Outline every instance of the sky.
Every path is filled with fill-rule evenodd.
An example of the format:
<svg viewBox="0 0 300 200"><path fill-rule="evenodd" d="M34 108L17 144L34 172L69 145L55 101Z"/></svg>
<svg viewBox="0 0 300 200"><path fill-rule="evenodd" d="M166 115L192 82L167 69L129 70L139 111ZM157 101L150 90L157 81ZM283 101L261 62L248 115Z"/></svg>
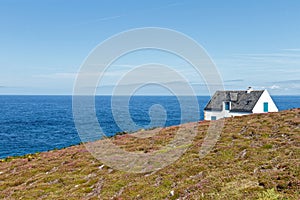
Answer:
<svg viewBox="0 0 300 200"><path fill-rule="evenodd" d="M72 94L77 73L84 61L93 49L102 42L112 36L130 29L148 27L158 27L170 29L183 33L193 39L203 47L216 65L224 84L226 90L245 89L250 85L255 89L267 89L273 95L300 95L300 11L300 1L294 0L262 0L245 1L233 0L223 1L212 0L208 1L192 0L173 1L169 0L159 1L127 0L87 1L71 0L28 0L24 1L14 0L0 0L0 94L13 94L28 95L35 94L68 95ZM123 75L137 66L149 63L161 63L172 67L189 80L198 95L207 95L207 90L203 78L195 75L186 62L165 52L147 50L132 53L115 61L108 70L97 90L98 94L109 94ZM140 94L149 94L161 91L157 88L142 88ZM137 77L129 84L138 84L141 80ZM165 74L165 80L177 84ZM155 70L148 73L159 74Z"/></svg>

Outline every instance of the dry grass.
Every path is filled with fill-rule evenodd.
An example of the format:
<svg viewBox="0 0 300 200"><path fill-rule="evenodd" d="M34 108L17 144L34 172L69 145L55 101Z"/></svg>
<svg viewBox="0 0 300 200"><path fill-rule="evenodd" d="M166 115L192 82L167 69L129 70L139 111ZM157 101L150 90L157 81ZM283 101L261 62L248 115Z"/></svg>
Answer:
<svg viewBox="0 0 300 200"><path fill-rule="evenodd" d="M102 166L101 162L92 157L83 145L73 146L65 149L24 156L19 158L10 158L0 161L0 199L112 199L300 199L300 108L276 113L253 115L226 119L224 128L219 141L210 153L200 160L198 154L209 123L205 122L198 123L198 133L188 151L174 163L167 167L154 173L142 174L136 174L117 171L106 166ZM141 151L147 153L158 149L170 141L178 127L169 127L159 131L150 138L137 138L126 134L112 138L114 143L129 151Z"/></svg>

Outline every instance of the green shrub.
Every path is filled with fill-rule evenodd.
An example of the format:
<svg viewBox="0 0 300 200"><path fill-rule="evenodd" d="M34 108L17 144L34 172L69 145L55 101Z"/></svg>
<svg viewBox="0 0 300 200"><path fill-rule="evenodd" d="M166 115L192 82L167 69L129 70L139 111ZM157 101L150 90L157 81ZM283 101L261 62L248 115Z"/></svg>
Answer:
<svg viewBox="0 0 300 200"><path fill-rule="evenodd" d="M258 200L278 200L280 199L280 195L274 190L274 188L270 189L267 189L269 190L263 191L263 192L259 194L259 196Z"/></svg>

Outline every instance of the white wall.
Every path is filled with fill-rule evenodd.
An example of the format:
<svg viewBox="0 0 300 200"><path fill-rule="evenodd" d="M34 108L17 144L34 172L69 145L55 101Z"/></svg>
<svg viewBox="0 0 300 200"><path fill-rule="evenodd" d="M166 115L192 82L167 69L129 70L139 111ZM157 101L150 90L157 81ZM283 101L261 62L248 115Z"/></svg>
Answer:
<svg viewBox="0 0 300 200"><path fill-rule="evenodd" d="M240 112L230 112L226 110L222 110L224 111L204 111L204 120L211 120L211 116L216 116L217 120L221 118L228 117L240 116L245 115L251 114L252 113Z"/></svg>
<svg viewBox="0 0 300 200"><path fill-rule="evenodd" d="M264 102L268 102L268 112L278 112L278 109L268 92L269 91L265 90L264 91L254 107L252 111L254 113L264 113L264 109L263 106Z"/></svg>

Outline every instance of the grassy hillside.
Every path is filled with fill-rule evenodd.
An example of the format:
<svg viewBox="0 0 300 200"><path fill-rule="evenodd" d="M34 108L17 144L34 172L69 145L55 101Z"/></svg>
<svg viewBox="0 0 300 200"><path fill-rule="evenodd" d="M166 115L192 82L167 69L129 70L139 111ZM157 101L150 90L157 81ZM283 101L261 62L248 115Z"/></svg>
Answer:
<svg viewBox="0 0 300 200"><path fill-rule="evenodd" d="M0 162L0 199L107 199L300 199L300 108L276 113L262 114L231 118L226 119L224 128L220 138L213 150L205 157L200 160L198 154L209 122L198 122L198 133L188 151L174 163L167 167L154 173L141 174L127 173L109 168L91 156L83 145L74 146L69 148L15 158L8 158ZM113 137L114 143L129 151L142 151L146 153L158 149L172 138L178 127L169 127L162 130L156 135L149 139L138 139L127 134Z"/></svg>

